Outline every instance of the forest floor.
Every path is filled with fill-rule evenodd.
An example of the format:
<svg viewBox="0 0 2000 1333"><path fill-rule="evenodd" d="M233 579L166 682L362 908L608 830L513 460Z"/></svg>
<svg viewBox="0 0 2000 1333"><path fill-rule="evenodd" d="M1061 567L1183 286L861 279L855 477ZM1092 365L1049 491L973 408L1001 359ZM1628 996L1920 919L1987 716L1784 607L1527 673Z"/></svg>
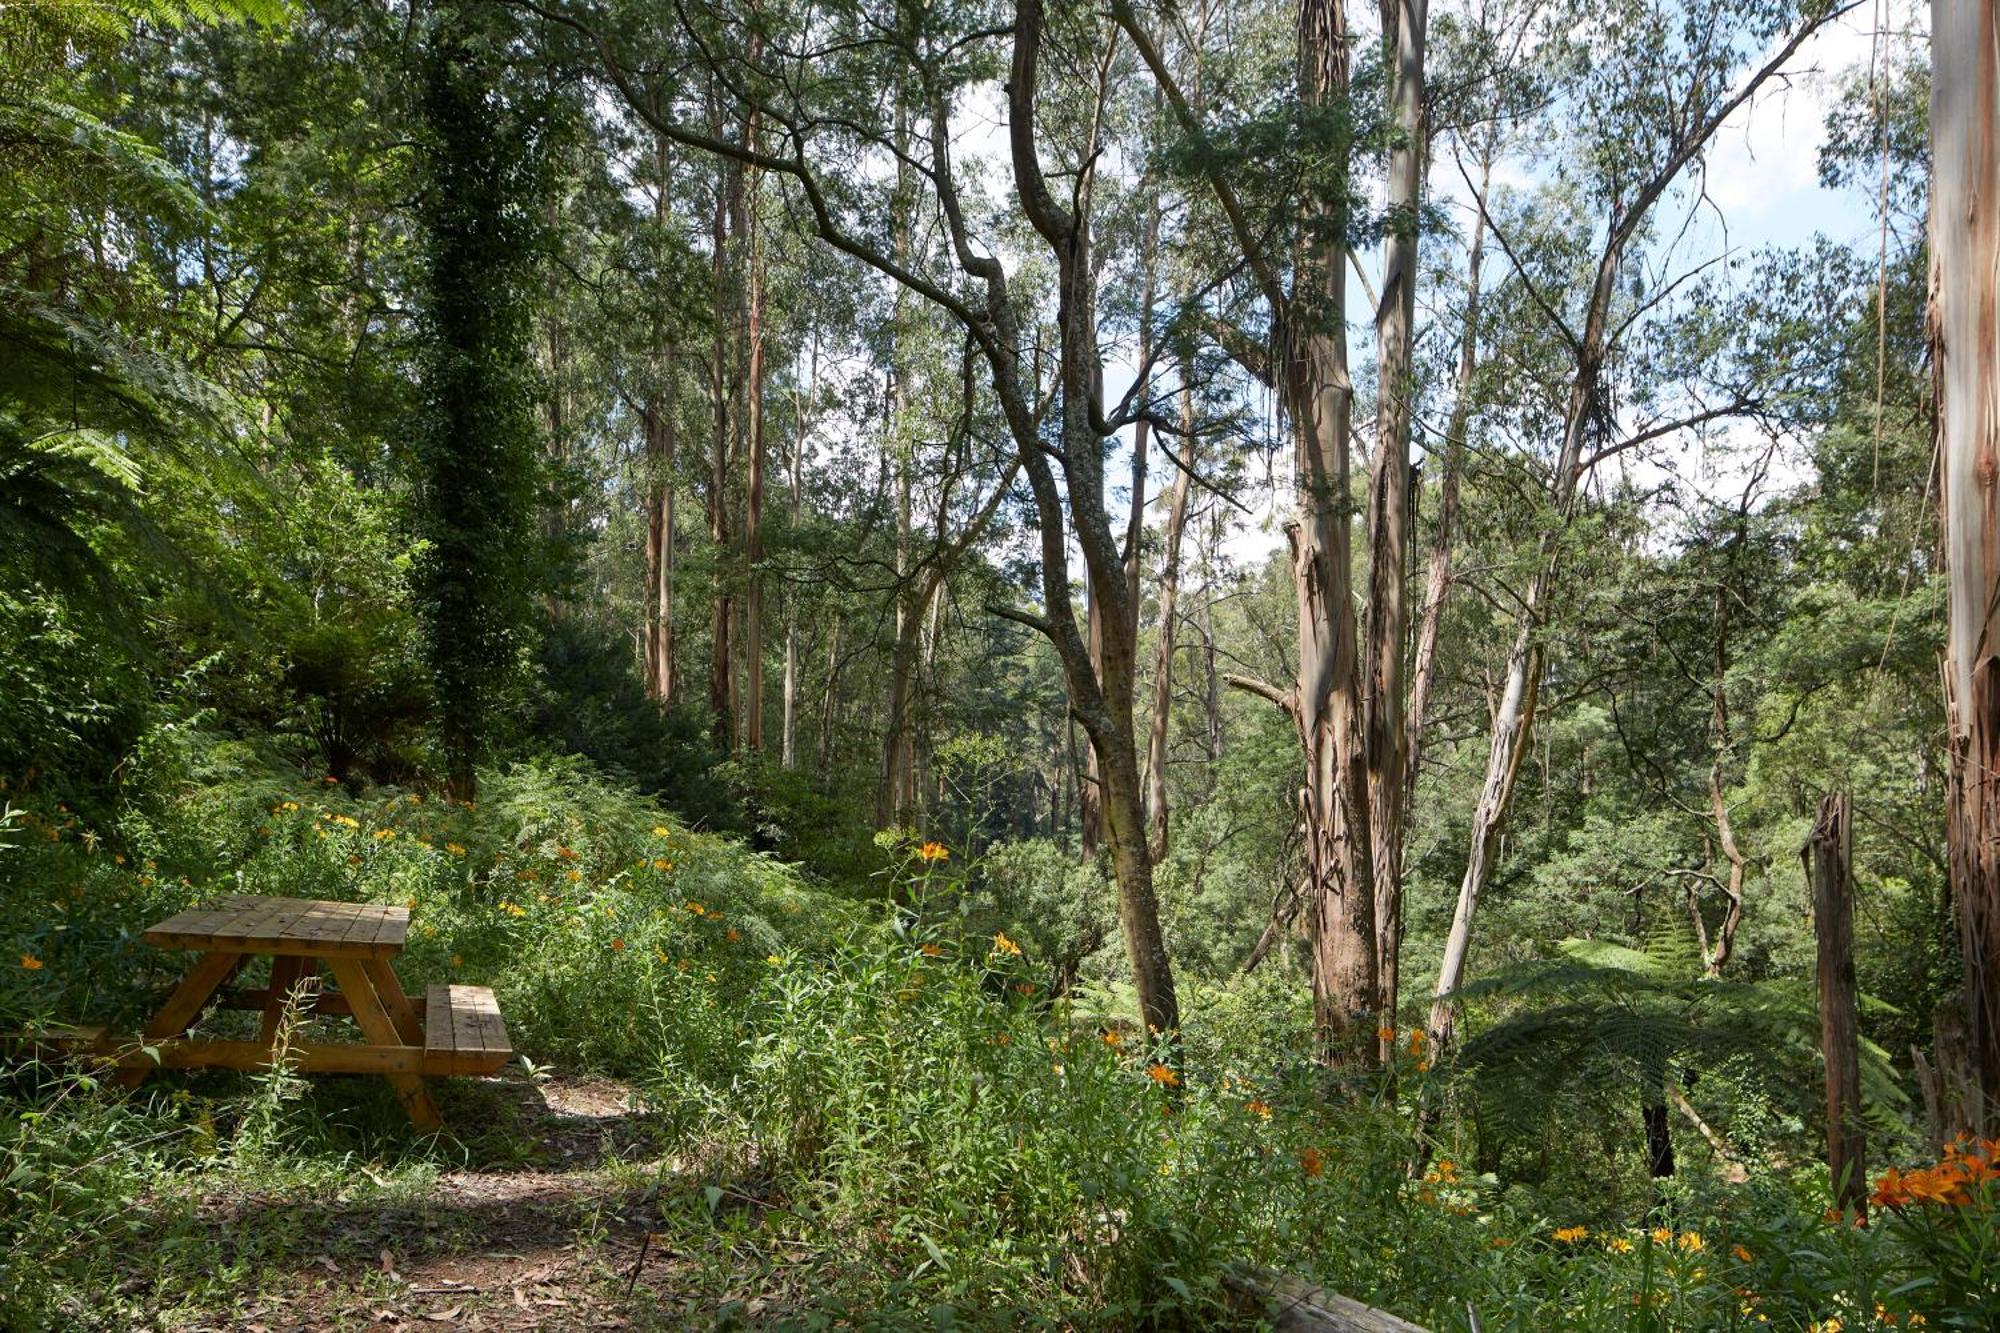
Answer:
<svg viewBox="0 0 2000 1333"><path fill-rule="evenodd" d="M678 1252L659 1237L658 1191L683 1172L680 1161L659 1155L656 1136L627 1086L603 1078L530 1078L512 1074L466 1086L447 1103L447 1118L491 1148L390 1201L342 1202L319 1190L246 1190L204 1194L199 1205L200 1224L225 1251L262 1233L283 1232L285 1253L311 1257L265 1266L234 1294L179 1313L163 1327L250 1333L392 1328L477 1330L667 1328L758 1318L774 1302L758 1291L718 1297L699 1257Z"/></svg>

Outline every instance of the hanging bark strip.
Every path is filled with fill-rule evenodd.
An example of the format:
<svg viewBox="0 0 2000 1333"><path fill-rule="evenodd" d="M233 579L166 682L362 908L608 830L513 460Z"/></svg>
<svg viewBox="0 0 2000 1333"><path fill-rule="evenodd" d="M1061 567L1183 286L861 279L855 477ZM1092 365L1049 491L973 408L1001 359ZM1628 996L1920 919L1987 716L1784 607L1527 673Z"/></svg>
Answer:
<svg viewBox="0 0 2000 1333"><path fill-rule="evenodd" d="M1942 526L1948 578L1948 625L1944 666L1949 758L1947 825L1950 883L1958 911L1970 1056L1979 1093L1982 1133L2000 1132L2000 657L2000 355L2000 133L2000 17L1986 0L1933 0L1932 159L1930 315L1942 492Z"/></svg>
<svg viewBox="0 0 2000 1333"><path fill-rule="evenodd" d="M1852 841L1850 803L1846 793L1831 793L1821 800L1813 829L1801 851L1811 889L1818 953L1817 990L1826 1086L1827 1124L1827 1159L1834 1197L1842 1208L1865 1217L1868 1188L1865 1160L1865 1131L1861 1117L1858 998L1853 949Z"/></svg>

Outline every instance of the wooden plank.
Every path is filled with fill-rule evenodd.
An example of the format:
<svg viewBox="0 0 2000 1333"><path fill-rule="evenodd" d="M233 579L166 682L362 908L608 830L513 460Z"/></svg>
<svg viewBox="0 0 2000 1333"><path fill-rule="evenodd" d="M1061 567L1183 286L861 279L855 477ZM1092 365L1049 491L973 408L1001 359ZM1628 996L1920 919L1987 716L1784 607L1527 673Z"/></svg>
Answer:
<svg viewBox="0 0 2000 1333"><path fill-rule="evenodd" d="M259 1038L261 1044L269 1046L276 1038L285 1008L304 973L305 960L297 956L276 956L272 958L271 981L265 995Z"/></svg>
<svg viewBox="0 0 2000 1333"><path fill-rule="evenodd" d="M399 906L296 899L271 896L230 895L208 908L190 909L147 928L143 938L159 947L189 949L228 948L236 952L329 957L390 958L401 952L407 937L408 909Z"/></svg>
<svg viewBox="0 0 2000 1333"><path fill-rule="evenodd" d="M414 1046L423 1046L425 1038L424 1024L415 1007L403 990L391 964L382 959L367 959L362 962L363 969L375 986L377 993L405 1043Z"/></svg>
<svg viewBox="0 0 2000 1333"><path fill-rule="evenodd" d="M288 1064L302 1073L344 1073L416 1076L423 1070L424 1052L413 1047L350 1043L302 1043L289 1048ZM274 1051L267 1045L256 1041L185 1037L157 1044L161 1066L172 1068L213 1067L247 1070L270 1068ZM135 1045L129 1045L115 1057L115 1063L125 1068L154 1066L153 1058Z"/></svg>
<svg viewBox="0 0 2000 1333"><path fill-rule="evenodd" d="M328 964L353 1010L356 1021L371 1044L389 1046L402 1045L395 1023L383 1006L372 981L360 962L350 957L331 957ZM413 1123L422 1130L436 1130L442 1127L441 1117L422 1078L408 1073L393 1073L388 1075ZM409 1047L411 1051L422 1061L423 1048Z"/></svg>
<svg viewBox="0 0 2000 1333"><path fill-rule="evenodd" d="M177 987L161 1010L145 1029L142 1041L153 1043L181 1035L197 1017L217 988L242 962L242 953L234 951L218 950L204 954ZM148 1070L144 1066L122 1070L117 1081L126 1088L137 1088L144 1080Z"/></svg>
<svg viewBox="0 0 2000 1333"><path fill-rule="evenodd" d="M426 1069L434 1073L496 1073L514 1054L493 993L488 987L435 985L426 992Z"/></svg>
<svg viewBox="0 0 2000 1333"><path fill-rule="evenodd" d="M1223 1272L1222 1284L1238 1308L1246 1314L1261 1315L1280 1333L1427 1333L1423 1328L1378 1309L1287 1275L1269 1270L1236 1267Z"/></svg>

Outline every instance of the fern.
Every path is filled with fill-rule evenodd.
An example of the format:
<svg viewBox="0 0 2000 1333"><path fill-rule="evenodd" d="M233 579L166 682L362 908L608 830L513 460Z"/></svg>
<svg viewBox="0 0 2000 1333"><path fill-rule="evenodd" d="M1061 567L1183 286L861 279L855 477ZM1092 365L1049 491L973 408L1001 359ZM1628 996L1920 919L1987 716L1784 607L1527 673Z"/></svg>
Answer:
<svg viewBox="0 0 2000 1333"><path fill-rule="evenodd" d="M1497 1116L1520 1121L1543 1115L1553 1094L1570 1088L1614 1089L1633 1099L1658 1103L1671 1079L1750 1056L1771 1073L1773 1088L1815 1088L1820 1078L1819 1024L1813 987L1800 981L1726 981L1702 976L1700 953L1690 933L1670 925L1653 930L1642 949L1596 940L1566 939L1557 946L1559 957L1519 965L1460 989L1459 998L1485 1001L1506 1014L1466 1043L1458 1058L1477 1094ZM1871 1118L1887 1126L1908 1102L1886 1051L1864 1039L1861 1062L1863 1097ZM1808 1112L1817 1101L1808 1095L1798 1109Z"/></svg>

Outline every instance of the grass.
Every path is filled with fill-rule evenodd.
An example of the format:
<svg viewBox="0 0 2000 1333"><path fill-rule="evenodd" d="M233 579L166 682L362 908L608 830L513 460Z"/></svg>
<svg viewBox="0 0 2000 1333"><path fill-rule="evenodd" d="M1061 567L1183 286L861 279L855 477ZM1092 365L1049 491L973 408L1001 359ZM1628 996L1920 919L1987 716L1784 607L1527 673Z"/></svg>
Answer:
<svg viewBox="0 0 2000 1333"><path fill-rule="evenodd" d="M284 1300L323 1305L335 1325L371 1301L417 1301L410 1272L532 1272L541 1260L488 1260L496 1239L562 1257L561 1300L665 1328L715 1320L812 1326L1205 1327L1230 1319L1218 1275L1238 1262L1282 1268L1435 1327L1620 1329L1878 1327L1984 1319L1994 1285L1992 1256L1955 1232L1927 1238L1897 1221L1862 1230L1823 1218L1823 1188L1806 1171L1767 1171L1733 1190L1696 1167L1648 1214L1609 1203L1587 1207L1464 1165L1467 1142L1441 1141L1425 1178L1408 1175L1414 1106L1447 1087L1408 1056L1394 1102L1375 1083L1334 1084L1305 1057L1297 997L1276 979L1191 988L1180 1059L1107 1011L1108 992L1051 1004L1040 962L978 912L963 866L908 860L890 898L843 895L725 840L700 834L577 767L494 774L476 810L401 791L355 792L257 771L191 789L165 810L86 830L54 810L22 824L0 860L0 903L15 931L0 997L7 1017L137 1019L181 963L136 942L143 924L215 889L409 902L416 928L400 968L411 987L447 977L494 985L526 1066L503 1081L441 1084L448 1135L415 1137L381 1080L211 1073L157 1075L141 1097L115 1096L85 1072L18 1063L6 1071L0 1169L16 1202L0 1225L0 1284L23 1326L128 1327ZM595 1119L549 1109L584 1075L610 1076L638 1107Z"/></svg>

